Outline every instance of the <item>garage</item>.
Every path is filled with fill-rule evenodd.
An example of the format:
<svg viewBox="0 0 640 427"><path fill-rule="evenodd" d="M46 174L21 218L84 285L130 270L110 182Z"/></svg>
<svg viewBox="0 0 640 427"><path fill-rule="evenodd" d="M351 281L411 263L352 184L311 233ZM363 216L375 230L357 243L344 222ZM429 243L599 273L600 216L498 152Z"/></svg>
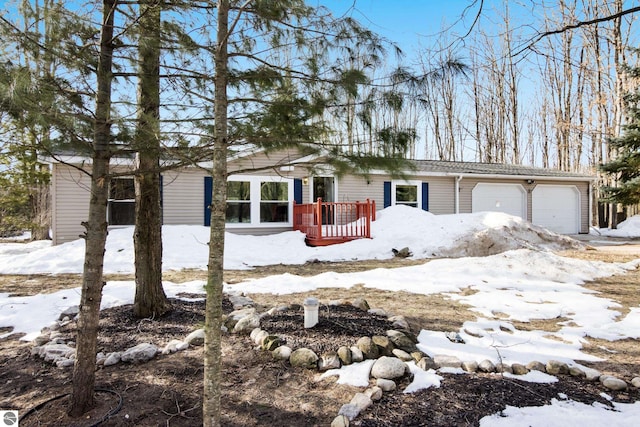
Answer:
<svg viewBox="0 0 640 427"><path fill-rule="evenodd" d="M501 212L526 219L526 192L522 185L518 184L490 183L479 183L472 189L472 212L480 212L484 211Z"/></svg>
<svg viewBox="0 0 640 427"><path fill-rule="evenodd" d="M532 196L532 223L541 226L558 233L565 234L576 234L580 232L580 195L579 191L575 186L561 185L538 185L533 189Z"/></svg>

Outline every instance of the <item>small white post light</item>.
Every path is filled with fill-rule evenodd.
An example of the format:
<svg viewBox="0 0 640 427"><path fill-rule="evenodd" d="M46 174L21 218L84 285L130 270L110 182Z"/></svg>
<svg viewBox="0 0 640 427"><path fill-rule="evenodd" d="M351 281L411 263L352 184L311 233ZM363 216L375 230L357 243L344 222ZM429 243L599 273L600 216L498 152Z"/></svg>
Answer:
<svg viewBox="0 0 640 427"><path fill-rule="evenodd" d="M303 304L304 308L304 328L311 328L315 326L318 322L318 317L319 305L318 298L310 297L305 299Z"/></svg>

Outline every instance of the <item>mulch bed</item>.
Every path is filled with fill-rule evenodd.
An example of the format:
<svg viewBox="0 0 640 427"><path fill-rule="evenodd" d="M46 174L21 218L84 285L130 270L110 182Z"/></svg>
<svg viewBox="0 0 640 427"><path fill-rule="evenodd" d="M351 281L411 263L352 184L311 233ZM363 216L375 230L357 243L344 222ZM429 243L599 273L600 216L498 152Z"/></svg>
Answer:
<svg viewBox="0 0 640 427"><path fill-rule="evenodd" d="M482 417L500 412L509 405L518 407L546 405L562 393L571 399L588 404L597 403L612 406L601 394L605 392L616 402L634 402L640 400L640 394L636 388L621 393L606 390L598 383L591 383L566 376L559 377L560 382L549 384L530 383L488 374L440 375L444 377L441 386L409 394L401 393L411 379L400 379L397 391L386 393L351 424L362 426L428 426L477 425ZM249 337L225 335L225 340L237 356L233 359L225 361L223 385L224 425L328 425L342 404L349 401L321 401L335 386L328 379L321 383L302 383L305 374L282 362L276 362L265 352L255 352ZM105 426L144 425L201 425L202 356L201 349L189 349L169 356L164 356L142 365L121 364L100 370L97 384L118 391L124 398L124 405L119 414L101 424ZM349 306L322 307L319 325L310 329L304 328L302 307L292 306L290 310L263 317L261 328L280 337L292 348L308 347L320 354L335 350L342 345L353 345L362 336L384 335L391 326L389 320ZM205 301L172 300L173 311L154 321L133 318L131 305L101 311L99 350L105 352L120 351L143 342L151 342L161 347L172 339L181 339L204 323ZM51 396L68 390L70 371L58 369L29 355L28 349L24 348L9 358L7 352L0 352L0 403L4 409L19 407L22 412ZM64 413L65 398L39 408L37 415L27 417L20 425L69 425ZM87 420L77 420L72 425L89 425L115 405L111 396L103 396L100 409ZM287 409L280 408L271 394L292 395ZM60 330L67 339L73 339L76 325L72 322ZM22 398L35 387L46 391L36 399ZM317 406L308 411L294 410L306 403L304 395ZM291 392L283 391L283 386L295 390L306 388L301 396L294 398ZM227 313L233 309L226 300L222 306ZM255 388L251 396L237 394Z"/></svg>

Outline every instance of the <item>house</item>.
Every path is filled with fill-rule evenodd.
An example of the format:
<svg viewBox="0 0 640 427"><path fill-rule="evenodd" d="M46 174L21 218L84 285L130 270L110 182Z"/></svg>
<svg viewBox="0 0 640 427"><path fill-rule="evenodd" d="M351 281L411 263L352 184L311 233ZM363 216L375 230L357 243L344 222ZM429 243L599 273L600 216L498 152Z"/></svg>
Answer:
<svg viewBox="0 0 640 427"><path fill-rule="evenodd" d="M293 203L311 203L320 198L328 202L375 201L377 209L400 204L412 206L436 214L469 213L483 211L498 211L521 217L533 223L563 234L588 233L591 220L591 189L594 178L588 175L563 172L547 169L514 165L424 160L415 160L415 170L407 173L408 179L394 179L385 171L371 171L366 177L359 175L335 176L329 168L309 167L309 159L301 158L296 153L284 151L275 154L260 152L229 159L227 226L229 232L249 234L269 234L293 229ZM82 169L91 163L88 158L68 158L62 161L51 161L52 181L52 236L54 245L74 240L85 231L80 223L88 217L90 178ZM163 224L209 225L210 211L211 179L206 172L210 165L202 164L162 173L162 210ZM132 224L135 204L133 178L126 173L134 168L131 160L114 159L111 169L123 175L111 179L108 212L110 228Z"/></svg>

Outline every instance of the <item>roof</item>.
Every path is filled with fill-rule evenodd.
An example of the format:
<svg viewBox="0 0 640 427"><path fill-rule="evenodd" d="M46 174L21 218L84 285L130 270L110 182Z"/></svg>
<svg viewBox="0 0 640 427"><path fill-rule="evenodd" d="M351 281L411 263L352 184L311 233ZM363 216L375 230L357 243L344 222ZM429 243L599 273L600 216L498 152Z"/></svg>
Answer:
<svg viewBox="0 0 640 427"><path fill-rule="evenodd" d="M418 172L452 175L491 175L527 177L539 177L582 180L594 180L595 176L587 174L571 172L567 172L553 169L511 164L471 162L431 160L416 160L415 163Z"/></svg>

